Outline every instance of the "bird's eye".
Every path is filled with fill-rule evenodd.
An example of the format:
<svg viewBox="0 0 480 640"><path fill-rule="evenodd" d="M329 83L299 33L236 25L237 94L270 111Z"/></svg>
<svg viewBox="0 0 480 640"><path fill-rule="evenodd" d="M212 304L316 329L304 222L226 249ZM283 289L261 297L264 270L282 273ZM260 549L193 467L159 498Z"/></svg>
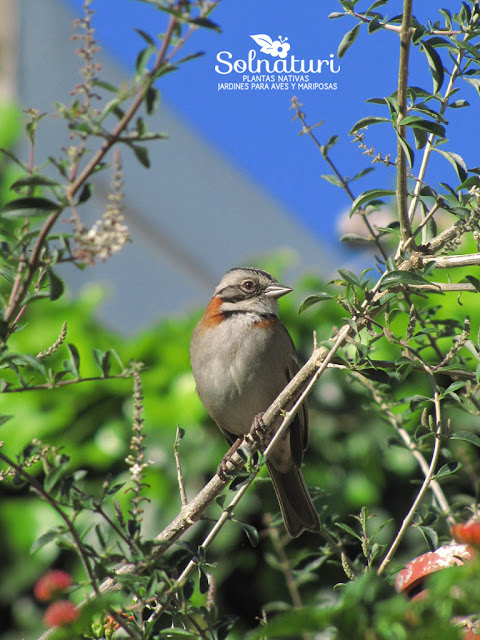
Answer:
<svg viewBox="0 0 480 640"><path fill-rule="evenodd" d="M246 280L242 283L242 287L245 291L250 292L254 290L255 288L255 282L252 280Z"/></svg>

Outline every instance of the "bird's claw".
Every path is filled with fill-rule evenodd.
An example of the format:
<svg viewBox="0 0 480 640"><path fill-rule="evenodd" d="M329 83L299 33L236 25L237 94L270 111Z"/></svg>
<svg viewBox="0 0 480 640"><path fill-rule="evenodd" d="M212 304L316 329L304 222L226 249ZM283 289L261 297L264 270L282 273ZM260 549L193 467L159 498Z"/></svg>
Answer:
<svg viewBox="0 0 480 640"><path fill-rule="evenodd" d="M245 437L246 440L250 446L256 446L261 452L265 449L268 444L269 439L268 437L267 428L263 420L263 412L255 416L250 430Z"/></svg>

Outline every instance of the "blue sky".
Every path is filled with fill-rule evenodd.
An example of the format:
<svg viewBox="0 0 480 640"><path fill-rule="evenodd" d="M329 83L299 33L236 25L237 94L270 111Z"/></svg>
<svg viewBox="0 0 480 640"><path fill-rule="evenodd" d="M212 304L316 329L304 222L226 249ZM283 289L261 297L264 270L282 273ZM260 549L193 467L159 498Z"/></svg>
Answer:
<svg viewBox="0 0 480 640"><path fill-rule="evenodd" d="M333 134L340 135L340 141L331 154L342 174L352 176L371 162L357 150L348 135L351 126L365 115L387 115L381 107L364 103L367 98L389 96L396 88L399 44L396 34L381 31L369 37L363 28L355 44L340 61L336 57L337 47L345 32L355 25L353 18L329 20L327 15L342 8L336 1L304 0L244 0L240 2L221 2L211 18L223 28L221 34L205 29L198 30L187 43L183 54L205 51L205 56L182 65L178 71L165 76L159 86L163 100L234 164L280 201L303 225L332 246L338 246L337 220L340 213L348 207L349 201L343 192L320 178L321 174L331 173L315 146L304 136L298 137L299 123L292 122L291 99L294 94L298 97L311 125L323 119L324 124L315 131L322 144ZM268 34L273 40L279 36L287 38L296 59L328 59L332 53L339 73L323 72L309 78L312 82L337 83L337 90L260 90L234 91L218 90L218 82L242 82L242 74L219 75L215 70L217 53L229 51L234 59L246 59L250 49L256 50L259 57L276 60L261 51L251 38L251 34ZM143 40L132 30L138 26L154 36L165 30L166 16L151 6L134 0L99 0L92 5L96 9L95 22L99 43L128 69L133 69L136 52L143 46ZM479 117L478 98L473 88L461 82L462 94L474 107L466 110L450 110L451 131L450 140L443 148L461 154L469 166L477 166L478 135L472 137L472 122ZM376 171L352 185L355 195L375 186L388 188L393 185L394 173L377 164ZM452 13L458 10L459 2L446 0L440 5L432 0L414 2L414 14L421 20L440 18L438 6L448 8ZM377 125L369 129L367 143L376 145L384 154L395 151L395 142L388 125ZM426 60L415 48L412 53L410 83L430 89L431 83ZM437 181L454 182L456 177L451 166L439 157L435 157L430 174ZM379 10L391 16L401 13L402 2L391 0ZM82 0L66 0L80 15ZM362 10L372 3L361 2L357 6Z"/></svg>

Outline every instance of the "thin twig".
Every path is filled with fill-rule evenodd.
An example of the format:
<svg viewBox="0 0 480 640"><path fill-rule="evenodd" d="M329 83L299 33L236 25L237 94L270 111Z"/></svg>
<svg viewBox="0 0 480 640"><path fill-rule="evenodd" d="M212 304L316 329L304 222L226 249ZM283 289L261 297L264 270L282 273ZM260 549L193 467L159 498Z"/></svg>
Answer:
<svg viewBox="0 0 480 640"><path fill-rule="evenodd" d="M178 483L182 507L184 507L188 504L181 465L179 453L179 444L180 442L179 429L177 426L177 434L174 445L174 454L176 465Z"/></svg>
<svg viewBox="0 0 480 640"><path fill-rule="evenodd" d="M421 487L412 505L404 519L400 528L395 538L377 572L378 576L382 573L393 557L397 550L400 543L411 524L417 509L429 488L434 477L440 454L443 430L441 408L440 393L437 387L433 374L427 365L425 369L429 376L434 392L435 419L436 423L435 432L435 441L431 461Z"/></svg>

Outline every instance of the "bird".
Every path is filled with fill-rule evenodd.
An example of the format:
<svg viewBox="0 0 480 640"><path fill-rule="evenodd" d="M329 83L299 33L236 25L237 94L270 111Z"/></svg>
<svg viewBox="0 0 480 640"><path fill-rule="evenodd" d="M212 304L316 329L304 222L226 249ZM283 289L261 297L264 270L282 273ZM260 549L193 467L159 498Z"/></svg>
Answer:
<svg viewBox="0 0 480 640"><path fill-rule="evenodd" d="M203 316L193 331L190 346L190 361L198 395L206 410L217 424L229 444L233 445L250 432L253 421L260 417L300 369L293 341L278 315L278 299L292 291L290 287L282 285L268 272L256 267L236 267L229 270L219 282ZM277 497L287 532L294 538L306 531L318 532L320 528L319 518L311 499L301 469L303 455L308 443L308 413L306 403L303 403L290 426L271 452L266 463Z"/></svg>

